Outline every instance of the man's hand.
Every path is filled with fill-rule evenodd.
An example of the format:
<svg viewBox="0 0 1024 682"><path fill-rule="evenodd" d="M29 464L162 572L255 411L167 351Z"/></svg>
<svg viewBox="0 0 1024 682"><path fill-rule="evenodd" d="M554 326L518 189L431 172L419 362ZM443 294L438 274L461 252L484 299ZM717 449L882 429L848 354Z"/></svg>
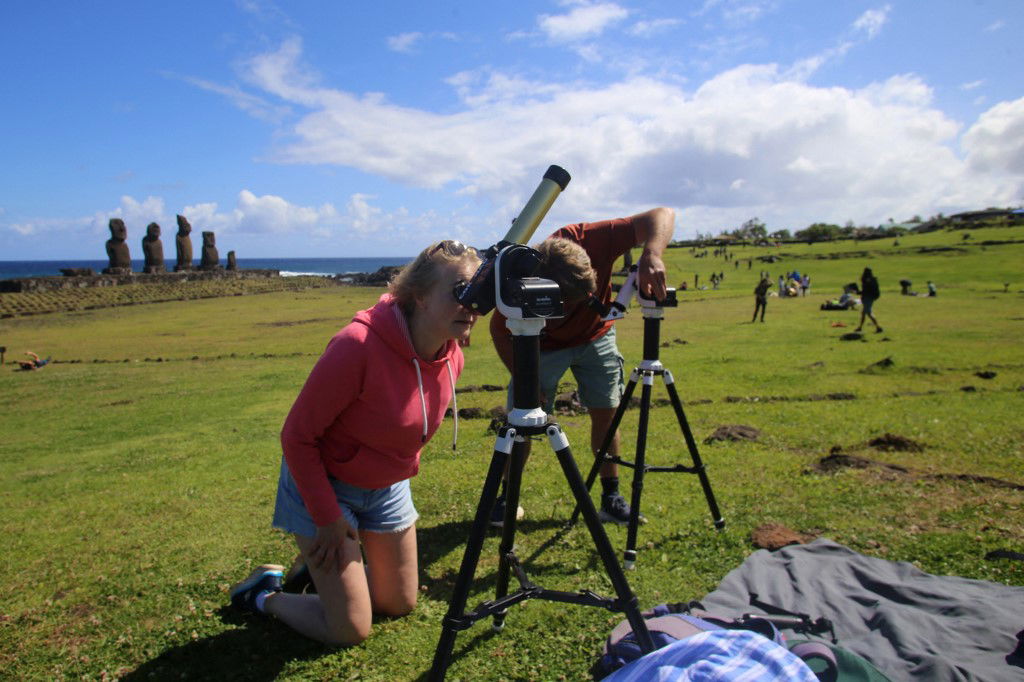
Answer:
<svg viewBox="0 0 1024 682"><path fill-rule="evenodd" d="M337 572L344 565L344 543L358 541L355 532L342 515L334 522L325 526L318 526L314 540L309 552L309 562L316 568L329 572Z"/></svg>
<svg viewBox="0 0 1024 682"><path fill-rule="evenodd" d="M643 251L637 263L638 269L637 289L645 297L663 301L667 295L667 289L665 268L661 255L671 240L674 231L675 221L675 212L662 206L637 215L633 217L636 233L637 243L644 246Z"/></svg>
<svg viewBox="0 0 1024 682"><path fill-rule="evenodd" d="M638 285L640 293L645 297L660 301L665 299L667 295L666 273L664 264L660 256L645 249L638 261Z"/></svg>

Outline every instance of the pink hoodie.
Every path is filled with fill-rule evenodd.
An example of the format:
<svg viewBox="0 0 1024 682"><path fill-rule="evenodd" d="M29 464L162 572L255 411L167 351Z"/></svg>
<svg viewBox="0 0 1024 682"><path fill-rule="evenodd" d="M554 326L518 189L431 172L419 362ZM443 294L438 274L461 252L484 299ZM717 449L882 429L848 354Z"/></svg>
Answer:
<svg viewBox="0 0 1024 682"><path fill-rule="evenodd" d="M448 340L439 358L427 360L416 355L404 316L391 295L385 293L374 307L361 311L330 340L287 416L280 436L286 461L315 524L321 526L335 521L341 513L327 476L364 488L382 488L417 475L421 448L439 426L454 395L454 385L464 366L464 357L456 341Z"/></svg>

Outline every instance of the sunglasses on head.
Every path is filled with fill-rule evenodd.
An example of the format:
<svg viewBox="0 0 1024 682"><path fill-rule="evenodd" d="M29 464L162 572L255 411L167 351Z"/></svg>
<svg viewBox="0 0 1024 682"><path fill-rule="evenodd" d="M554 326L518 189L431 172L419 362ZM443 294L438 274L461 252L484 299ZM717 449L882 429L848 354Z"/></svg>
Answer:
<svg viewBox="0 0 1024 682"><path fill-rule="evenodd" d="M457 240L446 239L439 242L432 248L428 254L432 256L440 251L444 251L448 256L459 256L465 253L472 248Z"/></svg>

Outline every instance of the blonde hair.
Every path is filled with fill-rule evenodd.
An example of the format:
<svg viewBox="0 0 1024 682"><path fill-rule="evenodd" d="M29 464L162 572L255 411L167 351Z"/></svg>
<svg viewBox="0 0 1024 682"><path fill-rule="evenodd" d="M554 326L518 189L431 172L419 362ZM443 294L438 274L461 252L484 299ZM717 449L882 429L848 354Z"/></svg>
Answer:
<svg viewBox="0 0 1024 682"><path fill-rule="evenodd" d="M425 296L435 286L439 279L441 268L449 263L470 263L475 269L480 263L478 251L455 240L442 240L427 247L409 264L403 267L389 283L389 291L395 298L402 309L409 313L413 308L417 297Z"/></svg>
<svg viewBox="0 0 1024 682"><path fill-rule="evenodd" d="M587 252L576 242L562 238L549 238L535 247L541 258L541 275L552 280L559 285L566 303L573 303L581 301L596 290L596 275Z"/></svg>

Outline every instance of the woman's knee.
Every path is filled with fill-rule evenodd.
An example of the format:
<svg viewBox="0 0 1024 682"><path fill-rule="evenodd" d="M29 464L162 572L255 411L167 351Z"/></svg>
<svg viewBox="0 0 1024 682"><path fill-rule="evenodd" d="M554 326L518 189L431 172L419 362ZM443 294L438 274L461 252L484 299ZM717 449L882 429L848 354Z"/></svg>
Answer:
<svg viewBox="0 0 1024 682"><path fill-rule="evenodd" d="M341 621L328 624L327 637L326 643L337 646L352 646L359 645L369 637L373 621L369 618L359 618L357 619L330 619Z"/></svg>
<svg viewBox="0 0 1024 682"><path fill-rule="evenodd" d="M417 604L417 596L414 590L410 593L399 593L391 595L385 600L375 601L374 606L374 611L379 615L398 618L408 615L414 610Z"/></svg>

